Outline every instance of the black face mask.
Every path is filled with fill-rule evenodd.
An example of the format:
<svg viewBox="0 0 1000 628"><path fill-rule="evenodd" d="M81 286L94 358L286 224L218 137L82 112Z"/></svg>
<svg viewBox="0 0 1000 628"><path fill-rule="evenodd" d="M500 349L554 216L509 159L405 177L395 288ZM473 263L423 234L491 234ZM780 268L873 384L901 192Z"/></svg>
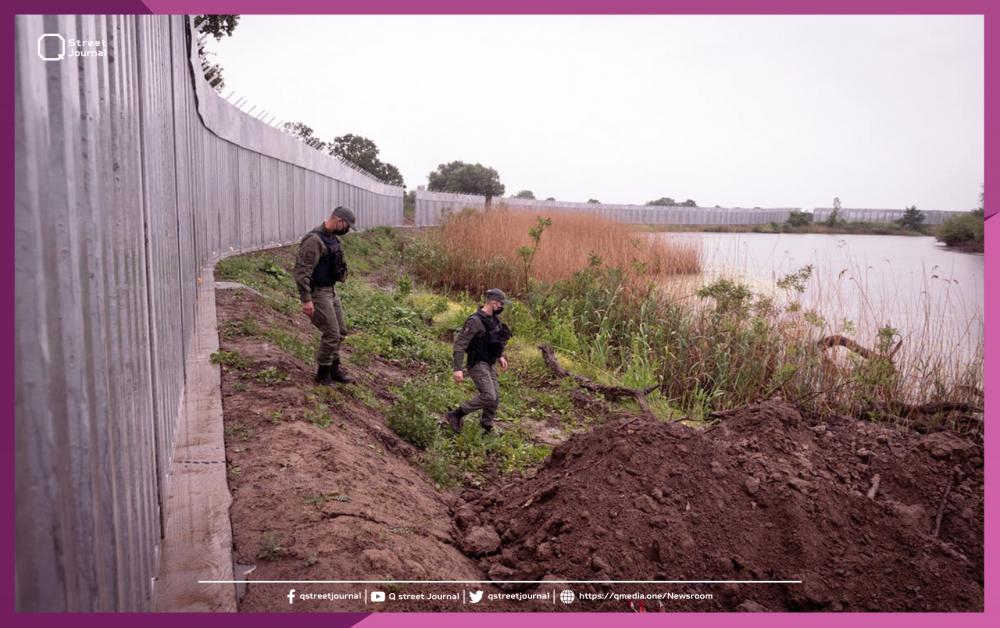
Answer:
<svg viewBox="0 0 1000 628"><path fill-rule="evenodd" d="M336 235L342 235L347 234L350 230L350 226L335 230L331 233L334 233Z"/></svg>
<svg viewBox="0 0 1000 628"><path fill-rule="evenodd" d="M493 314L495 315L499 315L504 310L504 306L502 305L498 305L493 307Z"/></svg>

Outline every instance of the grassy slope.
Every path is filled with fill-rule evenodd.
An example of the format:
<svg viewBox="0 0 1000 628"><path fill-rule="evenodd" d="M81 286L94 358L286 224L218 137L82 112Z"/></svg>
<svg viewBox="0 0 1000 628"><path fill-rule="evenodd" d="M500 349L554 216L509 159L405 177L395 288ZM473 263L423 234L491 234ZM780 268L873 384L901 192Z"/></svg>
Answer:
<svg viewBox="0 0 1000 628"><path fill-rule="evenodd" d="M347 282L338 287L351 333L345 341L350 347L349 361L353 370L364 370L376 356L401 366L411 378L393 389L395 400L388 404L360 389L351 394L385 417L389 426L405 440L423 449L422 466L440 486L480 482L485 475L530 469L548 455L551 443L561 441L568 433L613 414L630 411L634 406L613 407L600 400L582 398L568 382L554 380L545 366L532 338L517 333L507 349L511 370L500 374L501 404L498 412L499 434L483 436L473 415L457 438L438 425L441 414L475 393L471 384L456 385L451 379L451 335L475 308L475 303L463 295L442 295L414 285L402 268L402 236L384 228L342 238L352 272ZM269 308L284 314L297 313L299 306L291 273L296 245L228 258L217 265L216 278L240 282L262 293ZM262 338L301 360L311 361L313 347L289 331L253 321L223 322L220 333L236 333ZM610 373L573 361L563 354L560 359L572 370L608 383L616 383ZM664 416L675 416L675 412L654 395L652 406ZM238 360L240 356L218 355L216 360Z"/></svg>

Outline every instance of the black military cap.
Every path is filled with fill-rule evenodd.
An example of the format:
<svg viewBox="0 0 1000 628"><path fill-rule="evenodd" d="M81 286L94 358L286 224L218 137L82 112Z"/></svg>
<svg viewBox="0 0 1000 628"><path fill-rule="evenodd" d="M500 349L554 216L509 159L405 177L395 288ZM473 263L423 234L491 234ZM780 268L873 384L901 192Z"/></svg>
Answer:
<svg viewBox="0 0 1000 628"><path fill-rule="evenodd" d="M354 212L347 208L342 206L338 206L333 212L333 216L334 215L344 220L352 227L355 225L356 218Z"/></svg>

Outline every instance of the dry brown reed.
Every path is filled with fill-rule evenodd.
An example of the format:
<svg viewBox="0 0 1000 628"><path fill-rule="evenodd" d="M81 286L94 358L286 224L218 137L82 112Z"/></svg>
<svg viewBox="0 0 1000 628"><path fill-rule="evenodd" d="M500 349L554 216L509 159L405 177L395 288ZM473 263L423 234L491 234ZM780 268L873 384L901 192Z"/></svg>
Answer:
<svg viewBox="0 0 1000 628"><path fill-rule="evenodd" d="M435 283L476 291L487 286L499 286L515 294L523 294L527 288L524 262L517 250L533 244L528 232L540 217L551 219L551 226L545 230L530 266L530 278L547 283L567 278L588 265L599 264L606 268L618 268L630 279L700 273L700 249L697 242L648 237L627 225L589 214L561 212L545 212L496 209L485 212L465 212L452 216L435 232L429 235L438 251L445 251L445 259L440 260Z"/></svg>

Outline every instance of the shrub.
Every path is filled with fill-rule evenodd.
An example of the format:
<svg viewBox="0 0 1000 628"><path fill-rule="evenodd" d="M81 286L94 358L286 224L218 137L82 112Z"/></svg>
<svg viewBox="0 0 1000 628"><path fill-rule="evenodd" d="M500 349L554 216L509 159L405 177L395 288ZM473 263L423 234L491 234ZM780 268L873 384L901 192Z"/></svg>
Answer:
<svg viewBox="0 0 1000 628"><path fill-rule="evenodd" d="M967 214L950 217L937 227L935 235L938 240L952 247L959 247L971 251L983 252L984 248L984 212L980 209Z"/></svg>
<svg viewBox="0 0 1000 628"><path fill-rule="evenodd" d="M813 216L809 213L796 210L790 213L785 224L790 227L805 227L809 225L813 222Z"/></svg>
<svg viewBox="0 0 1000 628"><path fill-rule="evenodd" d="M443 376L439 375L406 382L398 391L398 398L388 411L387 418L388 425L400 438L422 449L429 447L434 442L439 430L438 425L442 414L458 404L457 394L459 389L448 384Z"/></svg>

